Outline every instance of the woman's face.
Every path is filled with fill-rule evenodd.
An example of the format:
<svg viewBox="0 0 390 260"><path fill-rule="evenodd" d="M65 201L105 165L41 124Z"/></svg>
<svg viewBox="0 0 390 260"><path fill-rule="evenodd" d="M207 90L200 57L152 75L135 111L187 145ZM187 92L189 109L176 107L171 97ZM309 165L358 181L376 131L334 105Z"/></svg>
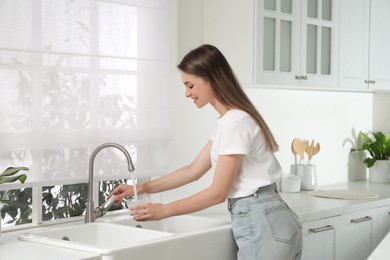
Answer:
<svg viewBox="0 0 390 260"><path fill-rule="evenodd" d="M216 99L215 99L211 86L209 82L204 80L200 77L185 72L181 72L182 82L184 83L185 87L185 95L187 98L191 98L195 104L198 108L202 108L204 106L209 103L213 105Z"/></svg>

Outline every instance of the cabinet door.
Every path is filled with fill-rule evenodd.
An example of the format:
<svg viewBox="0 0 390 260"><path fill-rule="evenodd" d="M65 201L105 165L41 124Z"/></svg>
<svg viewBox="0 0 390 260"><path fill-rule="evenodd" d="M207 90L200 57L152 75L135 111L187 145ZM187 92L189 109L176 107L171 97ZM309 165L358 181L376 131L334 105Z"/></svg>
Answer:
<svg viewBox="0 0 390 260"><path fill-rule="evenodd" d="M370 47L369 76L371 81L375 82L374 84L370 84L370 88L377 90L390 90L390 0L371 0L370 31Z"/></svg>
<svg viewBox="0 0 390 260"><path fill-rule="evenodd" d="M383 239L390 231L390 206L386 206L384 207L378 208L378 216L377 235L378 239L377 240L377 244L379 244Z"/></svg>
<svg viewBox="0 0 390 260"><path fill-rule="evenodd" d="M244 84L253 84L254 36L254 10L254 0L204 0L203 35L203 39L204 43L213 44L223 53L235 72L240 82Z"/></svg>
<svg viewBox="0 0 390 260"><path fill-rule="evenodd" d="M301 80L301 85L306 86L337 87L338 83L338 35L339 13L339 7L338 0L302 0L301 47L301 76L303 80Z"/></svg>
<svg viewBox="0 0 390 260"><path fill-rule="evenodd" d="M255 3L256 16L255 29L256 40L255 45L255 82L260 84L287 85L299 85L300 81L295 79L295 75L299 75L300 71L300 10L301 8L300 1L284 0L267 0L261 1L257 0Z"/></svg>
<svg viewBox="0 0 390 260"><path fill-rule="evenodd" d="M337 87L338 81L338 29L339 9L338 0L305 0L301 1L283 0L256 1L256 16L255 33L256 37L255 48L255 82L260 84L293 85L316 87Z"/></svg>
<svg viewBox="0 0 390 260"><path fill-rule="evenodd" d="M369 210L361 211L341 216L340 230L337 234L336 240L338 245L336 259L349 260L365 260L372 252L376 245L376 225L377 209L371 209Z"/></svg>
<svg viewBox="0 0 390 260"><path fill-rule="evenodd" d="M368 74L369 48L369 22L370 2L366 0L342 0L340 3L340 40L339 63L339 88L364 89L368 89L367 81L369 78Z"/></svg>
<svg viewBox="0 0 390 260"><path fill-rule="evenodd" d="M312 259L321 260L328 260L335 259L336 251L336 243L335 239L337 219L338 217L324 219L308 222L302 223L303 229L303 245L302 260L314 260Z"/></svg>

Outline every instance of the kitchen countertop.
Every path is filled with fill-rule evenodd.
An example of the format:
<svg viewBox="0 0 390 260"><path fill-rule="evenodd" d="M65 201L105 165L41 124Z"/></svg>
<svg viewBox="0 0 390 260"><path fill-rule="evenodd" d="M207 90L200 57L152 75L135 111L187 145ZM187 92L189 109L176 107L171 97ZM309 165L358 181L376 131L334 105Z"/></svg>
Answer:
<svg viewBox="0 0 390 260"><path fill-rule="evenodd" d="M317 189L326 190L338 190L371 191L379 194L379 197L375 199L359 200L346 200L322 198L311 196L307 191L303 191L296 193L280 193L283 198L294 212L298 215L301 221L303 222L340 215L345 213L388 205L390 205L390 184L377 184L366 181L359 182L350 182L319 186ZM101 256L90 253L62 248L18 240L17 235L22 233L31 232L38 230L46 229L49 227L38 227L33 229L1 233L0 238L0 244L1 260L29 259L50 260L55 256L57 260L81 259L88 260L98 260ZM230 218L225 206L219 206L220 211L213 210L200 212L198 215L208 216L215 218ZM389 234L387 240L390 242Z"/></svg>
<svg viewBox="0 0 390 260"><path fill-rule="evenodd" d="M387 235L376 248L368 258L368 260L387 260L389 259L390 251L390 233L387 234Z"/></svg>
<svg viewBox="0 0 390 260"><path fill-rule="evenodd" d="M376 199L354 200L333 199L316 197L311 195L307 191L303 191L296 193L280 193L282 197L289 206L300 218L301 222L305 222L314 220L336 216L343 214L366 209L390 205L390 184L371 183L367 181L360 181L356 182L349 182L319 186L316 190L339 190L362 191L376 192L380 196Z"/></svg>

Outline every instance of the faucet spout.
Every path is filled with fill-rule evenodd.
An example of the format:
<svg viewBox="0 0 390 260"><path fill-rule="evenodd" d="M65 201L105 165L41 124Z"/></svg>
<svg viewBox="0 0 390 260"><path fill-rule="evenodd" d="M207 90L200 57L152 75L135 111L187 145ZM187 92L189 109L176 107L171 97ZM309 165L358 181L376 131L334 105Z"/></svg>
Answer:
<svg viewBox="0 0 390 260"><path fill-rule="evenodd" d="M95 214L94 204L93 197L93 183L94 161L96 156L102 149L110 147L119 149L125 156L127 160L128 164L128 168L129 172L134 172L135 168L132 161L131 157L127 150L122 146L118 144L114 143L106 143L97 147L93 152L90 157L89 164L89 171L88 194L88 199L86 212L85 219L85 223L87 223L94 222L96 218L101 216L105 214ZM107 201L111 205L105 205L105 209L108 211L107 207L111 207L113 203L112 199Z"/></svg>

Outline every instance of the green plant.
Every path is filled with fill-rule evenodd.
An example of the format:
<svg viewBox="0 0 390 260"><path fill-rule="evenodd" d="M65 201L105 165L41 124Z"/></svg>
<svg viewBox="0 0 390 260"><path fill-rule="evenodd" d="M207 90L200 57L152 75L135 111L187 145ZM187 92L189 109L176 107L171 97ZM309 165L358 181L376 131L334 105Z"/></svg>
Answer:
<svg viewBox="0 0 390 260"><path fill-rule="evenodd" d="M385 135L385 134L380 131L377 132L367 132L369 133L360 132L358 137L362 139L362 144L360 148L352 148L350 152L359 151L367 151L371 157L366 157L363 162L369 169L374 165L377 160L390 160L390 132Z"/></svg>
<svg viewBox="0 0 390 260"><path fill-rule="evenodd" d="M0 184L12 182L14 182L18 180L22 183L24 183L27 178L27 175L25 174L21 174L14 176L17 173L22 170L26 171L30 170L28 168L24 167L8 167L4 172L0 174ZM12 202L8 200L4 200L0 199L0 203L9 204Z"/></svg>

